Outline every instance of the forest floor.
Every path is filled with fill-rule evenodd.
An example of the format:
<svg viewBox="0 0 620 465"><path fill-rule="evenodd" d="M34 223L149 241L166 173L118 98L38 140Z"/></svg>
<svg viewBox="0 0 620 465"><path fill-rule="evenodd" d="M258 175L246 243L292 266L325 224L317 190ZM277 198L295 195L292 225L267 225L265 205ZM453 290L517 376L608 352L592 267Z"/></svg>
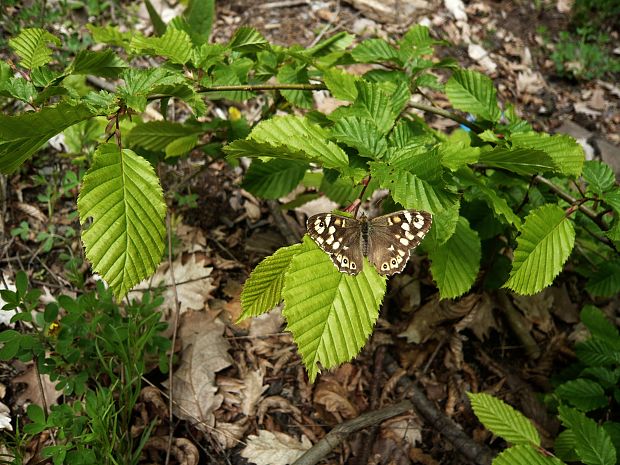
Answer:
<svg viewBox="0 0 620 465"><path fill-rule="evenodd" d="M181 406L174 435L178 440L174 458L180 463L235 463L282 464L321 439L336 425L409 398L417 408L348 437L325 458L323 463L470 464L472 454L498 453L505 445L480 425L469 405L466 392L488 392L503 399L535 421L546 447L557 434L560 423L550 415L539 394L550 391L550 377L574 360L573 343L584 335L578 312L590 299L570 269L561 274L553 286L530 298L479 289L456 301L440 301L424 259L413 257L414 275L399 275L391 279L379 319L369 343L353 361L321 374L311 385L278 309L237 325L242 285L261 258L304 235L305 217L323 206L311 205L283 215L276 202L261 202L239 187L242 171L216 159L195 170L202 154L161 172L164 190L196 195L196 206L177 206L174 212L178 260L164 264L153 281L169 281L168 265L173 267L182 312L176 349L179 355L175 392ZM309 46L334 32L350 31L361 39L377 35L394 40L416 23L428 24L434 37L454 43L440 52L493 78L500 100L511 105L539 131L568 133L583 143L588 157L608 162L620 176L620 84L612 74L589 80L570 80L559 76L552 57L553 38L571 26L566 2L520 2L424 0L326 2L237 0L217 2L217 19L212 39L217 42L227 40L235 29L244 25L256 27L273 44ZM7 179L7 204L2 207L1 237L27 220L32 224L30 241L13 237L0 248L0 266L8 279L18 268L29 270L33 283L55 294L76 292L66 277L60 249L44 252L32 239L45 224L74 224L76 189L59 199L52 213L38 197L46 187L23 172ZM38 399L31 367L13 364L0 370L0 399L14 411ZM168 404L162 390L144 391L138 414L145 423ZM596 301L598 306L617 319L619 298ZM260 103L253 102L238 108L254 123L260 116ZM450 131L457 123L433 116L427 121L438 130ZM175 297L170 287L164 295L166 318L171 318ZM167 439L168 423L162 420L153 430L152 437ZM327 96L317 92L316 104L323 109L333 104ZM77 256L83 250L78 236L67 245ZM48 403L62 402L60 395L47 385ZM466 433L467 442L454 442L453 429ZM153 441L150 459L154 464L161 456ZM190 366L208 367L197 375L187 373ZM47 173L63 163L50 157ZM205 393L199 401L190 398L189 391ZM213 111L228 111L221 102L216 102ZM447 101L433 100L436 105L448 105ZM164 380L153 378L156 387Z"/></svg>

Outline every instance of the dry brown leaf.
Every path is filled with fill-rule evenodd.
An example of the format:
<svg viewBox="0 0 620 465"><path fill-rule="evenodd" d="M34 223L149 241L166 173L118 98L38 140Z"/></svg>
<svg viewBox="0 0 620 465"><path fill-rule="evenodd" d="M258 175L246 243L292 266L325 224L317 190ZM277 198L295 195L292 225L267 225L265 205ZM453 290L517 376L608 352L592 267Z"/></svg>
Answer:
<svg viewBox="0 0 620 465"><path fill-rule="evenodd" d="M232 364L232 359L228 352L230 346L227 340L223 337L224 325L221 321L212 319L204 312L188 312L183 316L179 330L179 336L183 346L180 365L174 374L174 384L173 399L175 403L175 413L178 417L188 420L199 428L205 430L214 425L214 419L213 412L222 404L223 396L217 393L218 389L215 382L215 374Z"/></svg>
<svg viewBox="0 0 620 465"><path fill-rule="evenodd" d="M281 312L281 307L276 307L274 310L251 319L251 323L249 331L249 336L254 337L273 335L280 332L284 323L284 319Z"/></svg>
<svg viewBox="0 0 620 465"><path fill-rule="evenodd" d="M344 418L348 419L356 417L359 413L357 408L351 401L351 396L344 386L339 383L334 379L323 377L316 388L314 400L317 403L325 406L326 410L340 418Z"/></svg>
<svg viewBox="0 0 620 465"><path fill-rule="evenodd" d="M269 387L269 385L263 385L263 374L257 370L246 374L243 381L242 396L242 412L247 416L253 416L256 410L256 407L262 395Z"/></svg>
<svg viewBox="0 0 620 465"><path fill-rule="evenodd" d="M301 421L302 415L301 410L295 406L286 398L279 396L271 396L264 399L260 404L257 410L258 424L264 424L264 418L267 412L272 413L277 412L291 414L296 420Z"/></svg>
<svg viewBox="0 0 620 465"><path fill-rule="evenodd" d="M205 258L197 254L190 254L183 264L183 257L180 257L172 263L175 284L180 306L181 314L191 309L200 310L205 307L205 303L214 287L210 276L213 268L205 265ZM143 281L128 294L134 298L141 296L143 291L161 285L165 286L163 307L169 310L175 309L175 295L167 262L163 262L152 278Z"/></svg>
<svg viewBox="0 0 620 465"><path fill-rule="evenodd" d="M291 464L307 451L312 445L306 436L302 436L301 441L294 438L283 433L260 430L258 436L254 435L250 435L247 441L247 445L241 452L241 456L247 459L248 461L257 465L284 465Z"/></svg>
<svg viewBox="0 0 620 465"><path fill-rule="evenodd" d="M229 449L237 446L242 443L241 439L243 438L249 426L248 419L244 417L239 422L235 423L222 422L218 421L215 428L211 433L213 436L224 449Z"/></svg>
<svg viewBox="0 0 620 465"><path fill-rule="evenodd" d="M18 209L25 213L29 216L44 224L48 222L47 216L37 207L33 205L21 202L17 202L15 205Z"/></svg>
<svg viewBox="0 0 620 465"><path fill-rule="evenodd" d="M514 304L521 310L522 310L528 320L534 323L544 332L549 332L554 326L550 311L554 303L553 293L548 288L537 294L530 296L514 295L513 298Z"/></svg>
<svg viewBox="0 0 620 465"><path fill-rule="evenodd" d="M32 364L22 374L12 379L12 383L15 387L17 383L25 383L27 388L18 394L16 401L16 406L23 406L27 402L31 402L43 407L44 404L39 383L39 378ZM62 395L62 391L56 391L55 384L50 379L48 375L45 374L40 377L41 383L43 387L43 391L48 408L57 403L57 399Z"/></svg>
<svg viewBox="0 0 620 465"><path fill-rule="evenodd" d="M181 223L176 228L177 237L178 237L181 243L181 250L187 253L202 252L206 250L207 246L207 241L202 229Z"/></svg>
<svg viewBox="0 0 620 465"><path fill-rule="evenodd" d="M408 414L403 415L392 418L382 423L381 427L383 436L389 436L399 443L406 442L410 446L415 446L416 444L421 442L421 423L416 415L408 413Z"/></svg>
<svg viewBox="0 0 620 465"><path fill-rule="evenodd" d="M484 341L488 336L491 329L497 329L497 323L494 314L494 306L492 301L488 294L484 293L476 304L471 312L455 325L455 330L459 332L467 328L471 329L479 340Z"/></svg>

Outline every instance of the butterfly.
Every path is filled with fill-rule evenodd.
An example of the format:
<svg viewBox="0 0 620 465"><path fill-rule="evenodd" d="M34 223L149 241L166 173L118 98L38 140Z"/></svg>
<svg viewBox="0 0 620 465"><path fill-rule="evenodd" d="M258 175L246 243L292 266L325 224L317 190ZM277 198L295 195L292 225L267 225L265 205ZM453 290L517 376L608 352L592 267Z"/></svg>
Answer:
<svg viewBox="0 0 620 465"><path fill-rule="evenodd" d="M414 210L403 210L370 219L362 216L359 220L341 215L329 213L314 215L307 220L307 232L320 248L328 254L339 271L353 275L359 274L363 267L363 257L367 257L370 262L381 275L391 275L402 272L410 257L411 250L417 247L431 227L432 218L430 213Z"/></svg>

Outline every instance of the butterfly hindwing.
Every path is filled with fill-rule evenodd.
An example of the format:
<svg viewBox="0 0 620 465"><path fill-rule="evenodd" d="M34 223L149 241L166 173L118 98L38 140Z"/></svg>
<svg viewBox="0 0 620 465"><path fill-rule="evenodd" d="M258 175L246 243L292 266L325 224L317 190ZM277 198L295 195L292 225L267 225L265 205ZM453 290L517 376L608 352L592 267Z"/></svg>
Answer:
<svg viewBox="0 0 620 465"><path fill-rule="evenodd" d="M381 275L390 275L402 272L410 257L411 250L417 247L431 227L432 219L430 213L413 210L402 210L375 218L369 221L367 250L369 260Z"/></svg>
<svg viewBox="0 0 620 465"><path fill-rule="evenodd" d="M320 248L328 254L339 271L354 275L359 273L363 265L362 238L360 222L356 219L340 215L328 213L315 215L309 218L307 222L307 231L310 236Z"/></svg>

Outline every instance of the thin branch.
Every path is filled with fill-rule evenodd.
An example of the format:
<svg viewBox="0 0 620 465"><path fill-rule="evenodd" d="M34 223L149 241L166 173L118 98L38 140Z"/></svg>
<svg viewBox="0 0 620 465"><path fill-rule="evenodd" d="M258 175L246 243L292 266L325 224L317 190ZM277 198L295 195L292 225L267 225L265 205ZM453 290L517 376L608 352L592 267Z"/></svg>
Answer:
<svg viewBox="0 0 620 465"><path fill-rule="evenodd" d="M169 464L170 455L174 431L173 424L174 424L173 411L173 367L174 353L177 335L180 310L180 304L178 296L174 273L174 269L172 257L172 237L170 213L167 213L166 222L168 241L168 263L174 298L175 304L175 308L173 320L173 330L168 370L169 374L168 380L169 386L168 408L169 410L169 427L168 446L166 452L165 465Z"/></svg>
<svg viewBox="0 0 620 465"><path fill-rule="evenodd" d="M407 106L418 109L425 112L432 113L445 118L450 119L463 125L478 133L484 130L478 125L475 122L469 121L461 116L446 110L436 107L415 102L409 102Z"/></svg>
<svg viewBox="0 0 620 465"><path fill-rule="evenodd" d="M314 465L322 460L335 448L339 445L351 434L370 426L378 424L385 420L404 413L413 409L413 404L406 400L394 405L365 413L358 417L340 424L335 427L318 442L293 463L293 465Z"/></svg>
<svg viewBox="0 0 620 465"><path fill-rule="evenodd" d="M609 225L600 218L595 211L584 205L577 199L563 190L561 188L542 176L537 175L532 179L536 182L544 185L561 198L572 205L578 205L578 209L595 223L601 230L606 231L610 229Z"/></svg>
<svg viewBox="0 0 620 465"><path fill-rule="evenodd" d="M239 91L259 91L282 90L299 90L304 91L327 90L327 86L324 84L288 84L282 83L280 84L258 84L236 85L226 85L205 87L203 86L199 86L197 92L199 93L216 92Z"/></svg>

